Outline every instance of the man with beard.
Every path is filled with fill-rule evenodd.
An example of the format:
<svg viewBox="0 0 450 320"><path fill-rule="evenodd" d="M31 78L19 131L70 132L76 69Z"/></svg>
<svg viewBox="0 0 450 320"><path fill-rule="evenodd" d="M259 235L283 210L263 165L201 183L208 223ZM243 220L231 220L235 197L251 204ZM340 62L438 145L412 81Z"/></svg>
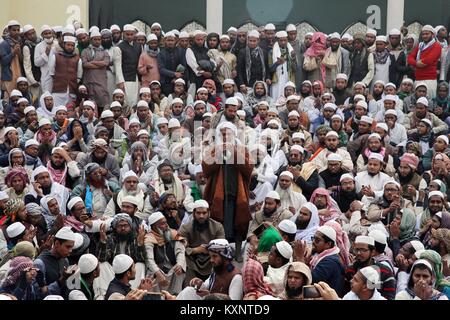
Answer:
<svg viewBox="0 0 450 320"><path fill-rule="evenodd" d="M112 37L112 44L115 48L122 40L122 33L120 27L117 25L115 24L110 27L110 29Z"/></svg>
<svg viewBox="0 0 450 320"><path fill-rule="evenodd" d="M411 153L405 153L400 159L400 164L398 168L396 176L396 180L399 181L402 187L402 197L415 203L417 201L423 201L425 196L425 192L427 185L426 181L417 173L417 169L419 164L419 158L415 155Z"/></svg>
<svg viewBox="0 0 450 320"><path fill-rule="evenodd" d="M293 145L290 149L288 159L288 165L280 168L277 172L282 172L287 171L291 172L294 178L293 180L295 183L292 187L295 192L302 193L306 199L310 198L313 192L319 185L319 175L317 170L316 165L310 162L304 162L304 156L305 150L301 146L297 145Z"/></svg>
<svg viewBox="0 0 450 320"><path fill-rule="evenodd" d="M64 214L66 213L66 205L70 196L68 189L56 182L53 182L49 172L47 168L40 166L33 171L31 178L32 185L29 190L29 193L25 196L24 200L25 204L33 202L40 204L40 200L45 196L50 195L56 198L60 207L60 212Z"/></svg>
<svg viewBox="0 0 450 320"><path fill-rule="evenodd" d="M69 154L62 147L53 148L49 163L47 163L47 169L49 170L52 180L64 186L73 187L75 180L81 176L81 172L77 165L77 162L72 160Z"/></svg>
<svg viewBox="0 0 450 320"><path fill-rule="evenodd" d="M401 37L401 31L395 28L390 30L388 37L389 43L388 47L387 47L390 52L390 53L394 55L396 60L397 61L400 54L404 49L402 44ZM400 82L402 79L404 78L400 78Z"/></svg>
<svg viewBox="0 0 450 320"><path fill-rule="evenodd" d="M345 271L346 287L346 291L348 292L350 288L350 283L359 270L372 265L379 272L381 285L379 291L383 297L389 300L393 300L395 298L396 286L396 282L394 272L391 267L381 263L375 263L373 258L376 254L375 247L375 242L373 238L368 236L358 236L353 245L352 249L355 256L355 260L353 264L347 267Z"/></svg>
<svg viewBox="0 0 450 320"><path fill-rule="evenodd" d="M160 81L160 76L158 66L157 57L160 51L158 44L158 37L154 34L150 34L146 40L146 44L143 51L140 56L139 61L138 69L141 76L141 87L149 87L151 82L155 80Z"/></svg>
<svg viewBox="0 0 450 320"><path fill-rule="evenodd" d="M333 95L335 98L335 104L340 108L344 107L344 104L351 95L348 89L348 76L345 74L341 73L336 75L336 79L334 88L333 89Z"/></svg>
<svg viewBox="0 0 450 320"><path fill-rule="evenodd" d="M95 102L98 108L98 113L102 112L104 107L110 102L107 84L107 70L111 63L112 62L107 50L101 46L102 38L101 33L95 31L91 33L91 45L85 48L81 54L81 58L83 63L83 82L86 86L90 95Z"/></svg>
<svg viewBox="0 0 450 320"><path fill-rule="evenodd" d="M138 79L138 63L140 55L142 51L142 47L135 41L136 30L133 25L128 24L124 26L124 40L116 46L121 50L122 56L121 62L122 66L122 71L125 82L117 84L117 87L125 91L126 93L126 104L130 106L136 105L138 94L138 88L139 84Z"/></svg>
<svg viewBox="0 0 450 320"><path fill-rule="evenodd" d="M354 43L354 50L351 55L350 59L351 61L351 70L349 80L349 85L351 86L358 82L363 82L367 87L371 82L373 78L375 66L374 63L374 57L372 53L368 48L365 43L364 39L355 36Z"/></svg>
<svg viewBox="0 0 450 320"><path fill-rule="evenodd" d="M35 64L35 49L41 40L38 38L34 27L30 25L26 25L23 29L24 33L24 44L22 52L23 54L23 66L26 77L30 85L31 96L37 99L40 95L40 90L41 70ZM35 101L30 101L31 103Z"/></svg>
<svg viewBox="0 0 450 320"><path fill-rule="evenodd" d="M312 137L308 130L309 121L305 112L301 112L302 116L300 116L299 112L295 110L289 112L287 116L287 128L282 135L280 142L280 146L287 147L291 146L296 143L294 143L294 134L303 134L304 144L301 146L308 149L312 143ZM291 101L286 104L289 109ZM303 123L307 123L307 126L303 126L302 121L303 117Z"/></svg>
<svg viewBox="0 0 450 320"><path fill-rule="evenodd" d="M167 96L174 91L174 83L176 79L183 78L187 83L188 77L186 58L186 54L185 50L179 47L176 47L176 38L174 34L169 33L164 37L165 45L161 50L157 57L158 61L158 67L160 72L162 89L163 93ZM179 67L183 65L183 68Z"/></svg>
<svg viewBox="0 0 450 320"><path fill-rule="evenodd" d="M199 278L205 281L210 274L211 274L212 266L206 245L215 239L225 239L225 233L222 225L216 221L210 218L209 204L203 200L199 200L194 203L193 218L189 223L182 225L179 232L182 237L186 239L186 261L187 267L186 272L185 285L187 286L193 278Z"/></svg>
<svg viewBox="0 0 450 320"><path fill-rule="evenodd" d="M450 230L445 228L440 228L431 230L432 235L430 239L428 244L430 249L435 251L439 253L442 258L442 264L446 264L449 265L450 255Z"/></svg>
<svg viewBox="0 0 450 320"><path fill-rule="evenodd" d="M54 38L54 34L50 26L44 25L41 29L41 36L43 40L38 44L34 47L34 53L33 62L36 67L40 69L41 76L40 78L41 92L50 92L52 87L52 79L49 73L48 63L50 54L52 50L56 47L57 43Z"/></svg>
<svg viewBox="0 0 450 320"><path fill-rule="evenodd" d="M445 196L442 192L438 191L433 191L429 193L428 198L428 207L422 214L420 218L420 227L421 229L428 225L432 224L432 218L439 212L444 211L444 208Z"/></svg>
<svg viewBox="0 0 450 320"><path fill-rule="evenodd" d="M205 39L207 34L204 32L197 29L194 33L194 43L191 47L186 50L186 61L189 68L192 83L195 84L195 90L199 89L206 80L215 78L213 73L216 67L216 63L208 56L208 48L205 47Z"/></svg>
<svg viewBox="0 0 450 320"><path fill-rule="evenodd" d="M60 52L56 52L50 56L48 64L49 66L49 72L53 79L52 94L54 101L54 105L58 106L67 104L75 101L78 85L82 77L83 71L82 61L79 56L75 51L76 38L71 36L66 36L64 39L63 50Z"/></svg>
<svg viewBox="0 0 450 320"><path fill-rule="evenodd" d="M79 170L85 170L86 165L90 163L95 163L101 166L103 176L107 179L112 181L118 184L120 174L120 170L117 161L114 156L110 154L108 149L107 142L103 139L97 139L92 142L91 152L83 157L78 164Z"/></svg>
<svg viewBox="0 0 450 320"><path fill-rule="evenodd" d="M355 184L355 179L352 174L343 174L340 178L340 185L332 194L333 199L337 202L341 212L345 214L349 221L349 215L350 217L352 212L350 209L352 203L356 200L361 200L361 196L356 193Z"/></svg>
<svg viewBox="0 0 450 320"><path fill-rule="evenodd" d="M291 262L287 268L284 282L285 284L285 289L280 298L284 300L303 300L303 286L311 285L312 277L311 272L308 266L301 262Z"/></svg>
<svg viewBox="0 0 450 320"><path fill-rule="evenodd" d="M340 260L339 253L339 249L336 245L336 232L331 226L320 226L317 230L313 238L312 247L312 258L309 264L312 272L312 283L325 282L336 291L339 296L343 296L344 292L344 268ZM294 249L296 252L297 261L306 263L307 244L303 242L296 242Z"/></svg>
<svg viewBox="0 0 450 320"><path fill-rule="evenodd" d="M265 229L271 226L276 228L281 221L286 219L290 219L294 214L288 210L281 207L281 202L279 194L275 191L271 191L266 195L263 208L255 213L254 217L250 223L247 235L247 241L256 248L258 244L258 239L262 233L256 235L255 232L263 223Z"/></svg>
<svg viewBox="0 0 450 320"><path fill-rule="evenodd" d="M337 74L343 73L347 75L350 74L350 58L349 60L350 53L340 45L341 41L339 33L333 33L330 37L330 47L326 51L322 63L326 68L325 87L331 90L333 87L334 89Z"/></svg>
<svg viewBox="0 0 450 320"><path fill-rule="evenodd" d="M158 209L163 214L166 219L168 224L171 229L177 230L181 227L183 219L187 217L186 213L183 209L178 207L175 195L167 192L160 196Z"/></svg>
<svg viewBox="0 0 450 320"><path fill-rule="evenodd" d="M121 58L120 60L121 53L120 49L113 45L113 35L111 31L107 29L103 29L101 32L101 45L107 52L110 58L109 64L106 69L107 77L107 82L108 94L110 98L113 94L118 85L125 82L123 76ZM120 36L120 28L119 30L119 38Z"/></svg>
<svg viewBox="0 0 450 320"><path fill-rule="evenodd" d="M289 210L292 214L296 214L299 210L307 201L304 195L301 193L294 191L293 186L293 181L294 177L292 173L288 171L284 171L279 175L278 184L276 188L276 192L280 195L281 207L282 209Z"/></svg>
<svg viewBox="0 0 450 320"><path fill-rule="evenodd" d="M371 153L368 158L367 170L361 172L357 174L355 178L356 188L356 192L361 193L361 195L366 197L366 200L377 197L381 197L383 192L384 187L387 182L393 179L386 174L381 172L384 165L384 158L381 154L375 153Z"/></svg>
<svg viewBox="0 0 450 320"><path fill-rule="evenodd" d="M151 229L149 233L145 236L146 264L148 275L156 278L160 290L165 290L173 294L177 294L181 292L186 270L185 248L184 243L185 239L174 229L170 228L164 215L160 212L155 212L148 218L148 225Z"/></svg>
<svg viewBox="0 0 450 320"><path fill-rule="evenodd" d="M211 124L211 128L215 130L219 125L220 124L224 122L229 122L235 125L235 126L239 126L239 124L243 123L237 114L238 107L239 103L238 99L234 97L233 97L226 99L224 110L219 111L213 116Z"/></svg>
<svg viewBox="0 0 450 320"><path fill-rule="evenodd" d="M189 118L184 121L183 126L186 130L188 130L192 137L193 135L194 137L194 132L196 128L200 127L203 120L203 116L206 112L206 106L205 102L201 100L197 100L194 104L194 116Z"/></svg>
<svg viewBox="0 0 450 320"><path fill-rule="evenodd" d="M349 153L349 152L342 148L338 148L339 144L339 135L335 131L331 131L326 134L325 140L325 144L326 148L319 153L311 162L316 165L320 172L326 170L328 161L327 159L330 154L338 155L342 158L342 162L341 167L349 172L353 170L353 162Z"/></svg>
<svg viewBox="0 0 450 320"><path fill-rule="evenodd" d="M243 281L241 271L232 264L233 256L233 250L226 239L216 239L211 241L206 247L208 251L213 271L206 281L196 278L192 279L187 287L178 295L177 300L202 300L205 295L217 293L228 295L231 300L242 300L243 294Z"/></svg>
<svg viewBox="0 0 450 320"><path fill-rule="evenodd" d="M226 79L232 79L236 78L237 74L236 67L237 69L237 57L230 51L231 47L230 37L226 35L222 35L220 38L220 50L219 48L220 55L220 59L223 61L219 65L217 69L217 77L221 84Z"/></svg>
<svg viewBox="0 0 450 320"><path fill-rule="evenodd" d="M79 28L81 29L76 30L75 34L77 39L77 44L78 42L76 49L79 56L82 56L83 51L89 47L90 43L90 39L89 34L84 28Z"/></svg>
<svg viewBox="0 0 450 320"><path fill-rule="evenodd" d="M340 179L343 174L348 173L348 171L342 167L342 157L338 154L333 153L328 155L327 160L327 169L323 171L319 174L320 178L319 187L327 189L331 193L337 191L339 187L338 187L340 183Z"/></svg>
<svg viewBox="0 0 450 320"><path fill-rule="evenodd" d="M112 280L111 266L116 256L121 254L125 254L132 258L136 266L136 278L129 280L134 280L131 284L135 289L143 278L145 278L145 266L147 255L144 240L146 233L143 225L140 226L137 233L133 229L133 225L131 217L125 213L118 213L111 222L112 233L106 234L107 229L106 222L100 226L100 240L97 248L96 255L100 263L100 267L102 278L106 279L108 277ZM104 285L100 285L101 289Z"/></svg>

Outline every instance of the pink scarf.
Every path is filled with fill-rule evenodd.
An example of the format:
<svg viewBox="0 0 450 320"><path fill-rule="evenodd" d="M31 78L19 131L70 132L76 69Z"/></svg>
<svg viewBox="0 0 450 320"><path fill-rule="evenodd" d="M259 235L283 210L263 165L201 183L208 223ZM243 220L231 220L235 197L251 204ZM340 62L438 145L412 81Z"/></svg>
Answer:
<svg viewBox="0 0 450 320"><path fill-rule="evenodd" d="M350 245L349 239L346 233L344 232L343 231L341 226L338 222L334 221L329 221L324 224L331 227L336 231L336 244L340 251L340 253L339 254L342 260L345 265L344 267L347 267L350 263L349 255Z"/></svg>
<svg viewBox="0 0 450 320"><path fill-rule="evenodd" d="M337 246L333 247L333 248L325 250L319 254L314 255L311 260L310 267L311 265L311 269L313 269L319 264L321 260L327 257L332 255L339 254L340 251L338 247Z"/></svg>
<svg viewBox="0 0 450 320"><path fill-rule="evenodd" d="M369 157L372 152L369 148L366 148L364 151L364 154L368 159ZM385 156L386 149L383 147L382 147L380 152L378 153L381 154L384 158Z"/></svg>
<svg viewBox="0 0 450 320"><path fill-rule="evenodd" d="M327 216L322 215L319 213L320 222L320 226L323 226L327 221L338 219L341 213L339 209L339 207L335 200L332 198L327 190L323 188L317 188L313 193L310 200L311 203L315 203L315 202L317 195L327 196L327 209L329 210L330 214Z"/></svg>
<svg viewBox="0 0 450 320"><path fill-rule="evenodd" d="M84 224L72 216L66 216L64 224L65 227L69 227L73 229L77 232L79 232L83 231L84 227Z"/></svg>
<svg viewBox="0 0 450 320"><path fill-rule="evenodd" d="M327 49L326 46L326 41L327 37L324 33L320 32L315 32L313 35L312 43L310 47L305 51L304 55L310 57L314 58L318 56L319 54ZM325 82L326 74L326 70L325 65L321 64L319 67L321 71L322 77L322 78Z"/></svg>
<svg viewBox="0 0 450 320"><path fill-rule="evenodd" d="M47 164L47 168L53 180L54 181L64 186L65 186L66 180L67 171L67 167L66 165L64 169L54 169L51 165L51 161L48 161Z"/></svg>
<svg viewBox="0 0 450 320"><path fill-rule="evenodd" d="M35 138L39 143L43 143L43 139L44 141L40 128L35 135ZM56 145L57 137L56 133L52 129L51 134L51 143L54 147Z"/></svg>

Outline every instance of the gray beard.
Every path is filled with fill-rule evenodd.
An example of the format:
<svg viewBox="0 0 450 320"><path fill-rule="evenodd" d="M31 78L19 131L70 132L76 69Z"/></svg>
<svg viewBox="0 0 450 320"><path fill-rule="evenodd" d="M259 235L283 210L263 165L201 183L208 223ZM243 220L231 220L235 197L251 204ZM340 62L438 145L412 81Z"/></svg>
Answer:
<svg viewBox="0 0 450 320"><path fill-rule="evenodd" d="M164 237L164 238L166 242L170 242L171 240L171 236L169 228L166 232L165 230L165 232L158 228L157 227L158 234Z"/></svg>
<svg viewBox="0 0 450 320"><path fill-rule="evenodd" d="M132 191L127 191L125 188L124 191L124 196L134 196L138 195L139 191L138 190Z"/></svg>

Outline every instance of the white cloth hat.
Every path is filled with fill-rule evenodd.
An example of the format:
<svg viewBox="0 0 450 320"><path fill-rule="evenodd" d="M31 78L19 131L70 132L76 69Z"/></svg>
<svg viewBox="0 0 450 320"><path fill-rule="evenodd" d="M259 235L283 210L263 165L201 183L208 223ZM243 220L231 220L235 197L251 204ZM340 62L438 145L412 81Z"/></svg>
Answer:
<svg viewBox="0 0 450 320"><path fill-rule="evenodd" d="M90 34L90 38L99 37L101 37L102 36L100 32L101 31L95 30L93 30Z"/></svg>
<svg viewBox="0 0 450 320"><path fill-rule="evenodd" d="M47 118L43 118L41 119L40 119L38 124L40 128L41 127L45 125L51 125L50 119L49 121Z"/></svg>
<svg viewBox="0 0 450 320"><path fill-rule="evenodd" d="M137 108L149 108L148 102L144 100L140 100L137 104Z"/></svg>
<svg viewBox="0 0 450 320"><path fill-rule="evenodd" d="M439 25L434 28L435 32L436 35L441 29L446 28L444 26L440 25Z"/></svg>
<svg viewBox="0 0 450 320"><path fill-rule="evenodd" d="M288 115L288 118L293 117L295 117L300 118L300 117L299 113L295 110L291 111Z"/></svg>
<svg viewBox="0 0 450 320"><path fill-rule="evenodd" d="M139 200L134 196L126 195L128 196L123 197L122 199L122 203L126 202L129 203L130 203L136 206L136 207L139 206Z"/></svg>
<svg viewBox="0 0 450 320"><path fill-rule="evenodd" d="M160 28L161 30L161 24L157 22L155 22L151 25L151 29L156 28Z"/></svg>
<svg viewBox="0 0 450 320"><path fill-rule="evenodd" d="M123 174L122 181L124 181L128 178L130 177L134 177L138 179L139 178L135 172L130 170L131 171L127 171L124 175ZM138 135L139 137L139 134Z"/></svg>
<svg viewBox="0 0 450 320"><path fill-rule="evenodd" d="M75 44L76 42L76 38L72 36L65 36L64 39L64 43L66 43L70 42Z"/></svg>
<svg viewBox="0 0 450 320"><path fill-rule="evenodd" d="M121 103L117 101L113 101L110 106L110 109L116 108L117 107L122 108L122 107Z"/></svg>
<svg viewBox="0 0 450 320"><path fill-rule="evenodd" d="M377 133L373 133L369 135L368 139L375 138L381 141L382 140L380 135Z"/></svg>
<svg viewBox="0 0 450 320"><path fill-rule="evenodd" d="M175 33L171 32L167 32L164 36L166 38L176 38L176 37Z"/></svg>
<svg viewBox="0 0 450 320"><path fill-rule="evenodd" d="M200 36L206 36L207 34L205 31L201 30L196 30L193 32L193 36L195 37Z"/></svg>
<svg viewBox="0 0 450 320"><path fill-rule="evenodd" d="M245 111L243 110L238 110L237 113L238 116L241 117L245 117L246 115Z"/></svg>
<svg viewBox="0 0 450 320"><path fill-rule="evenodd" d="M158 39L156 35L152 33L148 35L147 38L147 42L154 41L158 41Z"/></svg>
<svg viewBox="0 0 450 320"><path fill-rule="evenodd" d="M296 138L300 139L305 140L305 136L304 133L300 132L295 132L294 134L293 132L292 139L298 139Z"/></svg>
<svg viewBox="0 0 450 320"><path fill-rule="evenodd" d="M421 118L420 122L424 122L425 123L431 128L432 128L432 124L431 120L430 120L426 118L422 119Z"/></svg>
<svg viewBox="0 0 450 320"><path fill-rule="evenodd" d="M17 104L20 104L25 102L25 104L26 102L28 106L29 102L26 98L20 98L19 100L18 98Z"/></svg>
<svg viewBox="0 0 450 320"><path fill-rule="evenodd" d="M132 25L130 24L126 24L123 28L124 33L126 31L132 31L136 32L136 28Z"/></svg>
<svg viewBox="0 0 450 320"><path fill-rule="evenodd" d="M381 154L373 152L371 152L368 158L369 160L372 159L379 160L380 162L384 162L384 158Z"/></svg>
<svg viewBox="0 0 450 320"><path fill-rule="evenodd" d="M289 171L283 171L280 175L280 177L285 176L289 177L292 181L294 178L293 174Z"/></svg>
<svg viewBox="0 0 450 320"><path fill-rule="evenodd" d="M330 137L334 137L339 138L339 137L338 133L334 131L331 131L326 134L326 138Z"/></svg>
<svg viewBox="0 0 450 320"><path fill-rule="evenodd" d="M361 244L367 244L371 246L374 246L375 244L374 238L373 238L369 236L357 236L354 243L356 244L360 243Z"/></svg>
<svg viewBox="0 0 450 320"><path fill-rule="evenodd" d="M16 81L16 85L17 84L21 82L25 82L28 83L30 82L26 79L28 78L22 77L18 77Z"/></svg>
<svg viewBox="0 0 450 320"><path fill-rule="evenodd" d="M110 27L111 32L114 31L121 31L120 27L118 25L114 24Z"/></svg>
<svg viewBox="0 0 450 320"><path fill-rule="evenodd" d="M378 36L376 38L376 42L382 42L387 43L388 41L387 42L387 37L383 35Z"/></svg>
<svg viewBox="0 0 450 320"><path fill-rule="evenodd" d="M444 194L440 191L433 191L429 193L428 198L429 199L434 196L438 196L443 199L445 199L445 198Z"/></svg>
<svg viewBox="0 0 450 320"><path fill-rule="evenodd" d="M53 31L51 27L48 25L43 25L40 30L41 32L41 34L46 31Z"/></svg>
<svg viewBox="0 0 450 320"><path fill-rule="evenodd" d="M162 117L158 118L156 125L158 126L164 124L168 124L169 122L165 117Z"/></svg>
<svg viewBox="0 0 450 320"><path fill-rule="evenodd" d="M377 123L376 127L379 128L380 128L387 132L389 131L389 129L386 123Z"/></svg>
<svg viewBox="0 0 450 320"><path fill-rule="evenodd" d="M395 28L394 28L390 30L389 35L390 36L399 36L401 35L401 31L399 29Z"/></svg>
<svg viewBox="0 0 450 320"><path fill-rule="evenodd" d="M288 32L297 31L297 29L295 25L293 24L289 24L288 26L287 24L286 31Z"/></svg>
<svg viewBox="0 0 450 320"><path fill-rule="evenodd" d="M90 273L96 269L98 265L99 262L97 258L92 254L83 254L79 259L78 264L81 274L86 274Z"/></svg>
<svg viewBox="0 0 450 320"><path fill-rule="evenodd" d="M339 39L340 41L341 37L340 34L336 32L335 32L331 34L330 34L329 38L330 40L335 39Z"/></svg>
<svg viewBox="0 0 450 320"><path fill-rule="evenodd" d="M148 131L144 129L141 129L138 133L137 135L138 137L142 135L148 135L146 136L150 137L150 135ZM129 172L134 172L132 171L131 171Z"/></svg>
<svg viewBox="0 0 450 320"><path fill-rule="evenodd" d="M77 301L88 300L82 291L78 290L73 290L69 293L68 298L68 300L73 301Z"/></svg>
<svg viewBox="0 0 450 320"><path fill-rule="evenodd" d="M259 39L260 37L260 33L256 30L251 30L248 34L248 38L255 38Z"/></svg>
<svg viewBox="0 0 450 320"><path fill-rule="evenodd" d="M170 121L168 123L168 127L169 129L173 128L177 128L181 127L179 120L175 119L170 119Z"/></svg>
<svg viewBox="0 0 450 320"><path fill-rule="evenodd" d="M76 197L72 198L68 203L67 206L69 210L73 210L72 209L76 204L80 202L84 203L84 200L80 197Z"/></svg>
<svg viewBox="0 0 450 320"><path fill-rule="evenodd" d="M434 33L432 34L436 34L436 32L435 28L430 25L427 25L423 26L421 31L423 32L424 31L428 31Z"/></svg>
<svg viewBox="0 0 450 320"><path fill-rule="evenodd" d="M373 118L366 116L362 116L360 121L363 122L365 122L371 124L373 123Z"/></svg>
<svg viewBox="0 0 450 320"><path fill-rule="evenodd" d="M9 197L7 193L3 191L0 191L0 201L3 200L9 200Z"/></svg>
<svg viewBox="0 0 450 320"><path fill-rule="evenodd" d="M229 32L237 32L238 31L237 28L232 26L233 27L231 27L226 31Z"/></svg>
<svg viewBox="0 0 450 320"><path fill-rule="evenodd" d="M146 93L150 94L151 92L150 88L148 87L142 87L141 89L140 87L139 94L140 95L141 95L145 93Z"/></svg>
<svg viewBox="0 0 450 320"><path fill-rule="evenodd" d="M349 179L353 181L355 181L355 179L353 175L348 173L344 174L340 177L340 182L342 182L347 179Z"/></svg>
<svg viewBox="0 0 450 320"><path fill-rule="evenodd" d="M394 109L390 109L385 112L385 116L388 115L393 115L397 117L398 117L398 114L396 110ZM378 127L378 124L377 125Z"/></svg>
<svg viewBox="0 0 450 320"><path fill-rule="evenodd" d="M150 227L154 224L165 217L164 216L160 211L153 213L149 216L148 220L148 224Z"/></svg>
<svg viewBox="0 0 450 320"><path fill-rule="evenodd" d="M421 242L417 240L412 240L414 241L410 241L411 244L415 251L424 250L425 250L424 244Z"/></svg>
<svg viewBox="0 0 450 320"><path fill-rule="evenodd" d="M231 97L227 99L225 104L228 105L238 106L239 104L238 99L234 97Z"/></svg>
<svg viewBox="0 0 450 320"><path fill-rule="evenodd" d="M278 229L288 234L296 234L297 230L297 227L295 223L289 219L284 219L286 220L282 220L278 225Z"/></svg>
<svg viewBox="0 0 450 320"><path fill-rule="evenodd" d="M204 113L202 118L204 119L208 117L212 117L213 116L212 113L206 112L205 115ZM242 110L238 110L238 114L239 112L240 111ZM245 110L244 113L245 115Z"/></svg>
<svg viewBox="0 0 450 320"><path fill-rule="evenodd" d="M181 33L180 31L179 39L183 39L190 38L189 33L188 33L184 31L182 31Z"/></svg>
<svg viewBox="0 0 450 320"><path fill-rule="evenodd" d="M82 34L84 34L88 35L88 33L84 28L80 28L76 30L75 35L78 36Z"/></svg>
<svg viewBox="0 0 450 320"><path fill-rule="evenodd" d="M368 105L367 102L363 101L365 100L361 100L357 102L356 105L357 106L361 107L367 110L368 109Z"/></svg>
<svg viewBox="0 0 450 320"><path fill-rule="evenodd" d="M66 106L58 106L54 108L54 110L55 114L60 111L64 111L66 112L68 111Z"/></svg>
<svg viewBox="0 0 450 320"><path fill-rule="evenodd" d="M106 110L101 113L101 117L99 118L103 119L112 117L113 119L114 115L113 112L109 110Z"/></svg>
<svg viewBox="0 0 450 320"><path fill-rule="evenodd" d="M287 38L288 36L287 32L285 31L280 31L276 33L276 36L279 40L279 38Z"/></svg>
<svg viewBox="0 0 450 320"><path fill-rule="evenodd" d="M123 90L118 88L119 89L115 89L113 92L113 96L114 95L118 94L125 95L124 91Z"/></svg>
<svg viewBox="0 0 450 320"><path fill-rule="evenodd" d="M297 102L301 100L302 99L298 96L296 95L292 95L290 96L286 99L286 103L290 101L297 101Z"/></svg>
<svg viewBox="0 0 450 320"><path fill-rule="evenodd" d="M267 30L272 31L276 30L276 28L274 24L270 23L269 23L265 25L264 30Z"/></svg>
<svg viewBox="0 0 450 320"><path fill-rule="evenodd" d="M420 104L418 103L425 105L427 108L429 104L429 103L428 99L425 97L421 97L417 100L416 104Z"/></svg>
<svg viewBox="0 0 450 320"><path fill-rule="evenodd" d="M331 110L336 111L338 107L333 103L326 103L323 108L324 110L327 109L333 109Z"/></svg>
<svg viewBox="0 0 450 320"><path fill-rule="evenodd" d="M33 111L36 111L35 107L31 106L29 106L24 109L24 113L26 116L29 112Z"/></svg>
<svg viewBox="0 0 450 320"><path fill-rule="evenodd" d="M401 83L404 84L402 83L407 83L414 84L414 81L412 79L408 78L404 78Z"/></svg>
<svg viewBox="0 0 450 320"><path fill-rule="evenodd" d="M7 25L7 27L18 26L20 26L20 23L16 20L10 20Z"/></svg>
<svg viewBox="0 0 450 320"><path fill-rule="evenodd" d="M176 98L172 100L171 105L172 106L175 104L180 104L184 105L184 103L182 99L180 98Z"/></svg>
<svg viewBox="0 0 450 320"><path fill-rule="evenodd" d="M331 118L332 120L337 119L342 120L340 121L344 121L343 117L339 114L334 114Z"/></svg>
<svg viewBox="0 0 450 320"><path fill-rule="evenodd" d="M194 210L200 208L204 208L209 209L209 205L207 201L203 200L198 200L194 202L193 208Z"/></svg>
<svg viewBox="0 0 450 320"><path fill-rule="evenodd" d="M271 120L267 123L267 125L268 127L273 124L273 125L277 125L279 129L280 125L280 124L277 120L273 119ZM245 110L244 113L245 115Z"/></svg>
<svg viewBox="0 0 450 320"><path fill-rule="evenodd" d="M340 73L336 75L336 80L340 79L348 81L348 77L347 75L343 73Z"/></svg>
<svg viewBox="0 0 450 320"><path fill-rule="evenodd" d="M343 160L342 156L336 153L330 153L327 157L327 161L335 161L342 162Z"/></svg>
<svg viewBox="0 0 450 320"><path fill-rule="evenodd" d="M95 103L93 101L87 100L83 103L83 107L86 106L90 107L91 109L95 110Z"/></svg>
<svg viewBox="0 0 450 320"><path fill-rule="evenodd" d="M64 298L62 296L58 295L48 295L42 300L64 300Z"/></svg>
<svg viewBox="0 0 450 320"><path fill-rule="evenodd" d="M24 232L26 228L21 222L17 222L13 223L6 228L6 232L9 238L14 238L18 236Z"/></svg>
<svg viewBox="0 0 450 320"><path fill-rule="evenodd" d="M292 246L287 242L285 241L279 241L281 242L277 242L275 245L278 251L284 258L288 260L291 259L293 252Z"/></svg>
<svg viewBox="0 0 450 320"><path fill-rule="evenodd" d="M342 36L342 40L353 40L353 36L347 33L346 33Z"/></svg>
<svg viewBox="0 0 450 320"><path fill-rule="evenodd" d="M381 284L380 281L380 275L378 271L373 267L372 266L368 266L361 269L359 271L366 279L366 285L369 290L374 290L380 288Z"/></svg>
<svg viewBox="0 0 450 320"><path fill-rule="evenodd" d="M119 254L114 257L113 264L113 272L116 274L121 274L125 272L131 268L134 262L132 258L130 256L123 254Z"/></svg>
<svg viewBox="0 0 450 320"><path fill-rule="evenodd" d="M280 200L280 196L277 191L271 191L267 193L265 197L265 198L269 198L277 200Z"/></svg>
<svg viewBox="0 0 450 320"><path fill-rule="evenodd" d="M186 84L185 80L181 78L179 78L173 83L177 84L180 83L184 85Z"/></svg>
<svg viewBox="0 0 450 320"><path fill-rule="evenodd" d="M205 87L201 87L197 89L197 94L201 92L207 92L208 94L208 89L205 88Z"/></svg>
<svg viewBox="0 0 450 320"><path fill-rule="evenodd" d="M386 95L384 98L384 100L387 100L396 102L398 99L399 98L395 95Z"/></svg>
<svg viewBox="0 0 450 320"><path fill-rule="evenodd" d="M10 97L23 97L22 93L19 90L15 89L11 91Z"/></svg>
<svg viewBox="0 0 450 320"><path fill-rule="evenodd" d="M72 241L76 242L74 241L76 240L74 232L72 231L70 227L63 227L56 233L55 238L63 240Z"/></svg>
<svg viewBox="0 0 450 320"><path fill-rule="evenodd" d="M304 154L304 148L302 146L298 145L293 145L292 147L291 145L290 151L292 150L296 150L300 152L302 154Z"/></svg>
<svg viewBox="0 0 450 320"><path fill-rule="evenodd" d="M376 36L377 36L377 31L373 29L369 28L368 30L367 28L366 34L370 34Z"/></svg>
<svg viewBox="0 0 450 320"><path fill-rule="evenodd" d="M328 226L324 225L326 226L322 226L317 229L318 230L316 231L321 233L330 239L334 242L336 243L336 232L332 227Z"/></svg>
<svg viewBox="0 0 450 320"><path fill-rule="evenodd" d="M439 139L443 140L447 145L449 144L449 140L448 136L444 135L441 135L437 137L436 140Z"/></svg>
<svg viewBox="0 0 450 320"><path fill-rule="evenodd" d="M374 239L374 241L383 244L387 245L387 238L386 234L379 230L373 230L369 232L368 236Z"/></svg>

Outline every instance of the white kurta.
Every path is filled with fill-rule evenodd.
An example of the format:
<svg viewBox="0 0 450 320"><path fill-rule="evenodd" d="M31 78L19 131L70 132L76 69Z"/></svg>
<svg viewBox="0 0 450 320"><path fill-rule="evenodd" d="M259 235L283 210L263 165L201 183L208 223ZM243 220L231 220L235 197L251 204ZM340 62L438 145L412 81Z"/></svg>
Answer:
<svg viewBox="0 0 450 320"><path fill-rule="evenodd" d="M317 167L319 171L319 173L327 169L328 162L327 157L327 156L332 152L327 149L323 149L312 161ZM343 160L342 163L342 167L350 172L353 171L354 166L350 154L345 150L346 149L338 148L336 152L337 154L341 156Z"/></svg>
<svg viewBox="0 0 450 320"><path fill-rule="evenodd" d="M45 91L51 92L52 86L52 78L50 73L48 64L49 62L49 57L54 54L54 49L58 42L54 42L53 47L48 56L46 53L46 49L47 45L44 40L35 47L34 64L41 69L41 88L42 92L47 92Z"/></svg>

